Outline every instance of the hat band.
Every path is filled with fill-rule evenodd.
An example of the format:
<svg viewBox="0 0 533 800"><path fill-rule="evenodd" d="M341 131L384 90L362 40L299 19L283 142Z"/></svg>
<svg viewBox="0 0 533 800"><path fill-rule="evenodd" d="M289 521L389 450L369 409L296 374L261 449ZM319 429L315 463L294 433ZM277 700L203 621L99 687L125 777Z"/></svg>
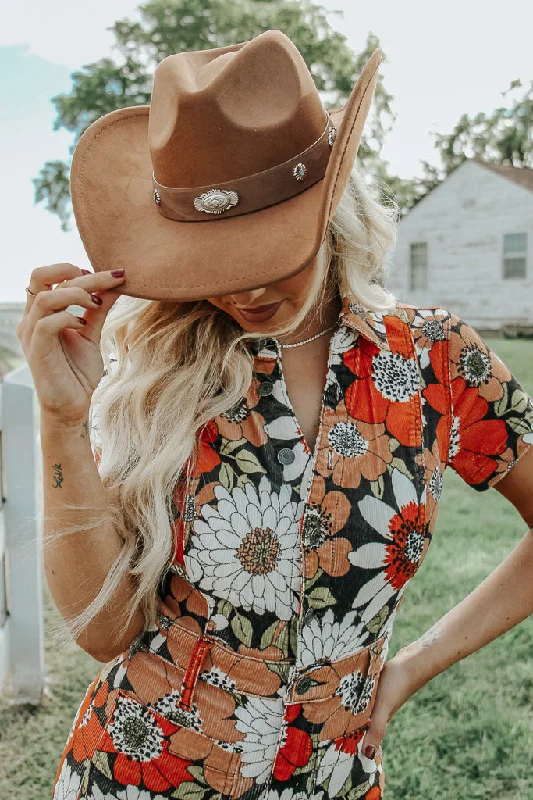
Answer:
<svg viewBox="0 0 533 800"><path fill-rule="evenodd" d="M323 133L313 144L287 161L264 171L213 186L207 186L188 188L174 188L161 185L152 173L153 187L153 197L160 213L170 219L180 221L207 221L224 217L237 216L261 209L288 199L304 191L324 177L337 131L327 111L327 121Z"/></svg>

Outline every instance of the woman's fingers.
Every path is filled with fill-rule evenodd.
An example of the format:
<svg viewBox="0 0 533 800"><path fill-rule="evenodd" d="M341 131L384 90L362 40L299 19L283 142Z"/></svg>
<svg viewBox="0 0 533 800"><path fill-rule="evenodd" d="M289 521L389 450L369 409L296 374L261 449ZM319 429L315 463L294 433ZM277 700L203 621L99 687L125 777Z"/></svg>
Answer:
<svg viewBox="0 0 533 800"><path fill-rule="evenodd" d="M52 290L53 285L58 283L64 280L68 280L82 275L83 271L78 267L69 263L59 263L50 265L42 266L33 269L28 284L30 292L26 292L26 305L23 314L23 318L31 309L38 293L42 291Z"/></svg>
<svg viewBox="0 0 533 800"><path fill-rule="evenodd" d="M363 755L370 759L374 759L379 749L384 738L388 722L386 713L376 712L375 707L370 720L370 725L365 734L361 747Z"/></svg>
<svg viewBox="0 0 533 800"><path fill-rule="evenodd" d="M101 305L89 306L83 316L87 324L83 332L84 337L96 343L100 342L101 331L108 313L114 303L120 295L119 292L109 289L102 292L99 296L102 301Z"/></svg>
<svg viewBox="0 0 533 800"><path fill-rule="evenodd" d="M52 339L56 338L60 330L69 327L80 329L86 327L79 317L67 311L61 311L57 313L39 318L35 326L35 333L39 338L39 348L45 351L50 349L50 343Z"/></svg>
<svg viewBox="0 0 533 800"><path fill-rule="evenodd" d="M412 682L409 669L399 656L395 655L391 660L386 662L382 668L379 678L375 701L369 721L369 726L362 741L361 750L364 756L373 759L381 746L388 723L397 711L413 694Z"/></svg>
<svg viewBox="0 0 533 800"><path fill-rule="evenodd" d="M107 312L120 294L112 291L112 296L104 299L107 291L123 283L126 276L112 273L120 271L108 271L95 273L83 271L71 264L55 264L48 267L40 267L33 270L30 280L30 290L37 289L36 296L28 295L25 311L17 329L17 334L23 344L31 338L38 320L47 315L56 314L72 305L79 305L91 311L83 315L88 326L92 327L92 333L87 333L85 337L97 341ZM94 295L95 292L102 292L103 296ZM55 288L51 288L55 282ZM94 309L97 313L91 313Z"/></svg>

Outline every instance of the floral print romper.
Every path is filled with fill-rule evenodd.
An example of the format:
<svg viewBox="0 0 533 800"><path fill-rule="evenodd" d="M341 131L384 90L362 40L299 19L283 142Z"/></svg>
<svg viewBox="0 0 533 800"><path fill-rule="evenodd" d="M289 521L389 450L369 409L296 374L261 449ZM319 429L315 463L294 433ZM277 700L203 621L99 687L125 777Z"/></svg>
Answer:
<svg viewBox="0 0 533 800"><path fill-rule="evenodd" d="M342 309L330 345L317 440L312 454L299 426L286 389L279 343L274 337L249 344L254 362L253 379L246 397L198 432L199 448L188 482L179 482L173 500L176 551L172 566L161 586L158 625L145 628L126 651L102 667L80 704L55 776L52 800L162 800L167 797L188 800L326 800L330 798L380 800L386 780L380 751L370 760L361 751L398 608L430 545L447 465L479 492L494 486L533 444L533 401L500 359L468 324L445 308L400 304L388 315L367 311L350 296L342 298Z"/></svg>

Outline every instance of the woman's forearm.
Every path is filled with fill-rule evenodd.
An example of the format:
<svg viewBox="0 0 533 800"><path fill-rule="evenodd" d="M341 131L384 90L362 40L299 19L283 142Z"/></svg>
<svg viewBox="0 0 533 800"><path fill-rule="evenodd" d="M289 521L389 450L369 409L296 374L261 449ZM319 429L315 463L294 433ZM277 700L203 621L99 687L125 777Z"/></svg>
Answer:
<svg viewBox="0 0 533 800"><path fill-rule="evenodd" d="M441 618L417 640L400 650L395 656L407 666L413 682L413 693L451 665L476 651L510 629L533 613L533 529L531 529L508 555L479 586Z"/></svg>
<svg viewBox="0 0 533 800"><path fill-rule="evenodd" d="M57 608L64 619L72 618L85 609L98 593L122 545L121 540L113 525L99 473L92 454L87 419L74 424L60 423L41 412L40 433L43 462L43 509L44 567L48 585ZM127 647L136 634L144 627L144 617L139 611L118 641L113 631L116 627L118 609L123 609L133 593L133 585L129 577L119 585L106 610L100 612L76 640L81 647L100 661L107 661ZM57 539L52 539L51 533L63 529L77 529ZM81 512L68 508L67 504L94 507Z"/></svg>

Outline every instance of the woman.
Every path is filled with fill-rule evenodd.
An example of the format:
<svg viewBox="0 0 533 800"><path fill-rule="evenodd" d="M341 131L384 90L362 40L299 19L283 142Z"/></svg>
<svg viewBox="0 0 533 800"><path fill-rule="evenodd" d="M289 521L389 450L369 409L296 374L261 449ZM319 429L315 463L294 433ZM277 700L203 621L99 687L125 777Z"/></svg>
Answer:
<svg viewBox="0 0 533 800"><path fill-rule="evenodd" d="M46 518L61 530L45 528L47 577L55 600L78 643L105 664L83 696L55 776L53 799L276 798L381 798L385 782L380 746L389 720L405 701L434 676L503 633L533 611L530 581L533 538L530 532L488 579L426 634L385 662L394 620L406 587L424 558L434 530L446 465L479 491L497 486L532 527L533 402L512 374L469 325L448 309L400 304L384 287L386 257L395 241L395 208L381 205L353 164L354 150L316 256L302 268L288 267L280 280L263 281L221 270L219 276L181 271L180 302L156 298L167 285L158 273L141 300L142 259L129 242L131 263L120 277L103 270L80 200L74 197L78 223L97 272L86 274L68 263L34 269L20 334L40 398ZM169 213L170 195L155 188L155 214ZM346 127L339 126L338 168L347 147ZM70 302L88 309L78 323L66 309ZM88 436L90 404L94 410L93 461ZM223 235L209 222L196 237ZM135 296L123 296L106 318L128 280ZM206 285L205 297L193 297L195 281ZM321 186L337 185L328 171ZM286 45L274 31L266 41Z"/></svg>

